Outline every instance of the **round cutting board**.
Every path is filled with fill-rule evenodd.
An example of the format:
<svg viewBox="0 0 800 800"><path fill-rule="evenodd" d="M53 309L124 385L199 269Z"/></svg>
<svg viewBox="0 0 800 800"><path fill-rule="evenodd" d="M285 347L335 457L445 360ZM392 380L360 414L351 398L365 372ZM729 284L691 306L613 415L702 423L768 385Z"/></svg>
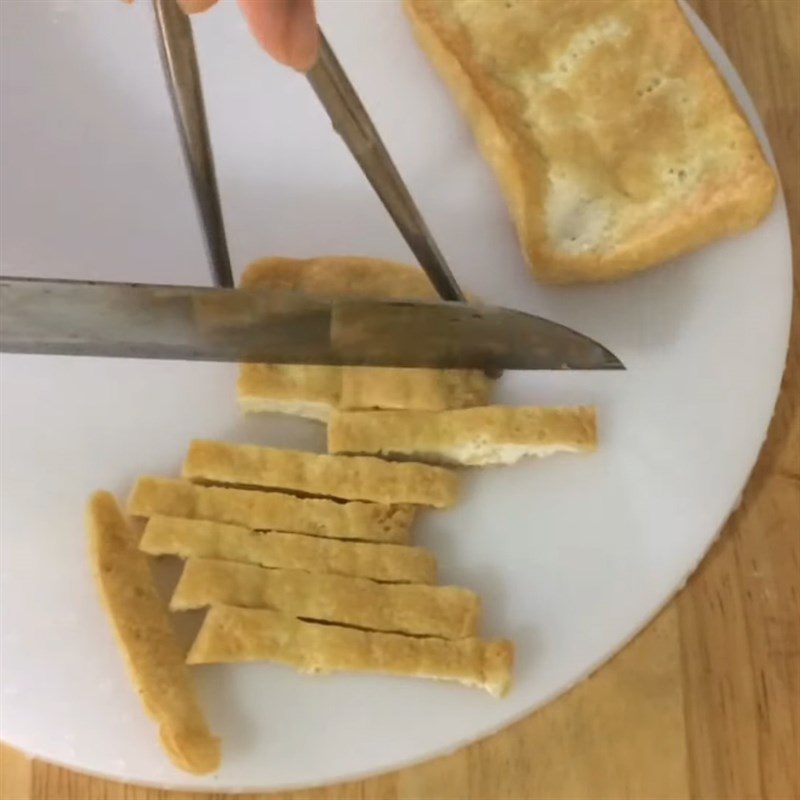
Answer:
<svg viewBox="0 0 800 800"><path fill-rule="evenodd" d="M602 444L596 456L560 456L466 475L462 502L452 511L423 513L416 539L438 553L442 581L471 587L484 597L486 637L510 637L517 645L516 686L502 701L466 688L421 681L350 675L308 678L276 665L219 666L196 670L213 729L224 738L224 763L218 775L194 779L171 767L130 685L90 576L82 517L86 496L103 486L124 497L138 474L175 474L192 436L321 449L325 433L317 423L276 417L242 419L234 403L235 366L16 356L2 357L1 598L2 739L40 757L125 781L218 790L256 790L331 782L392 768L457 748L532 711L590 672L632 637L685 581L734 507L766 433L783 368L790 311L790 248L785 208L780 201L760 228L619 284L558 289L537 287L522 262L505 204L460 115L414 42L398 3L328 2L320 5L323 26L379 127L460 281L483 298L552 317L605 343L627 363L625 374L505 374L498 399L510 403L597 404ZM7 274L179 283L208 281L208 270L159 66L149 3L3 0L2 13L2 271ZM251 42L232 2L194 21L233 261L240 268L255 256L349 253L410 260L409 253L302 78L270 62ZM702 25L691 19L762 136L741 81Z"/></svg>

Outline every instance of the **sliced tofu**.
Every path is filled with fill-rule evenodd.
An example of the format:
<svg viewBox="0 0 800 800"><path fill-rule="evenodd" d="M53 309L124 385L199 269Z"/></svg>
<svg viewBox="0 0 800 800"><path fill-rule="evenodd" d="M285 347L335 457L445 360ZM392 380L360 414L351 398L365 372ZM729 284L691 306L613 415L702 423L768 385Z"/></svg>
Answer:
<svg viewBox="0 0 800 800"><path fill-rule="evenodd" d="M385 408L441 409L486 404L489 400L493 382L478 370L395 369L391 368L242 364L236 391L240 407L246 412L279 412L325 421L334 408L362 409ZM308 259L264 258L249 265L241 278L244 287L303 292L317 296L364 297L406 299L435 299L436 295L424 272L418 268L373 258L332 256Z"/></svg>
<svg viewBox="0 0 800 800"><path fill-rule="evenodd" d="M560 452L587 452L597 448L596 412L592 407L511 407L498 405L436 412L414 411L336 412L331 417L328 429L328 448L331 453L366 454L394 458L405 458L449 465L478 465L511 464L526 456L545 456Z"/></svg>
<svg viewBox="0 0 800 800"><path fill-rule="evenodd" d="M213 772L219 767L221 756L220 740L211 734L197 698L193 679L184 661L184 655L171 627L166 606L157 591L146 556L137 547L137 536L126 521L113 496L107 492L98 492L90 499L87 511L87 522L91 566L134 686L148 714L158 723L161 743L175 765L186 771L199 774Z"/></svg>
<svg viewBox="0 0 800 800"><path fill-rule="evenodd" d="M294 569L366 578L385 582L430 584L435 582L436 562L433 553L423 548L398 545L340 541L299 534L274 531L257 532L245 527L204 520L196 520L156 515L148 520L139 547L150 555L174 555L183 558L213 558L254 564L264 567Z"/></svg>
<svg viewBox="0 0 800 800"><path fill-rule="evenodd" d="M365 631L333 625L322 625L300 620L290 615L270 610L214 606L209 611L188 656L189 664L258 661L273 661L293 667L301 672L322 674L341 671L368 672L446 680L484 689L494 696L505 695L510 685L514 654L512 643L504 640L487 642L474 638L450 640Z"/></svg>
<svg viewBox="0 0 800 800"><path fill-rule="evenodd" d="M323 455L305 452L195 439L191 444L183 466L183 477L195 482L256 487L351 500L371 501L383 504L406 504L448 507L456 502L458 483L456 474L446 469L422 464L396 464L376 458Z"/></svg>
<svg viewBox="0 0 800 800"><path fill-rule="evenodd" d="M143 477L138 480L128 501L128 512L134 516L147 517L158 515L201 519L239 525L256 530L270 529L303 533L314 536L382 542L408 543L414 513L413 506L391 505L357 502L341 503L326 499L300 498L284 493L201 486L182 480L153 477Z"/></svg>
<svg viewBox="0 0 800 800"><path fill-rule="evenodd" d="M251 565L211 559L188 559L169 606L174 610L181 611L222 604L254 608L269 608L312 620L340 623L366 629L448 638L462 638L476 633L480 612L480 601L473 592L459 587L376 583L367 579L327 574L316 574L298 570L266 569Z"/></svg>

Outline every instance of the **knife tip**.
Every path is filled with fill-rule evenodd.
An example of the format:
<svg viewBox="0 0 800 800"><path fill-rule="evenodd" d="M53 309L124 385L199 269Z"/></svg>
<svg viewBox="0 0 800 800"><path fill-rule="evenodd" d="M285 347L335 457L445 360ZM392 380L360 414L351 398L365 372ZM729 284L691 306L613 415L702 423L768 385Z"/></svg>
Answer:
<svg viewBox="0 0 800 800"><path fill-rule="evenodd" d="M603 368L610 370L617 370L626 371L626 367L622 361L612 352L604 349L604 356L605 358Z"/></svg>

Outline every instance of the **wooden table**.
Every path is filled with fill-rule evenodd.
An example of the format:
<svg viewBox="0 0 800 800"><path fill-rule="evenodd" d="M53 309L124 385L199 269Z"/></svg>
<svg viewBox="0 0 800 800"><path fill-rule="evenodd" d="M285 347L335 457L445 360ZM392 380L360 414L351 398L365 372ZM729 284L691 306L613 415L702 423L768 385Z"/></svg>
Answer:
<svg viewBox="0 0 800 800"><path fill-rule="evenodd" d="M759 798L794 800L800 797L800 409L800 269L797 255L800 245L800 0L691 0L732 58L755 100L775 150L792 221L795 308L789 362L769 436L741 504L689 585L633 643L593 676L554 703L504 731L448 757L374 779L322 789L281 795L282 800L467 800L621 800L743 800ZM23 757L6 747L0 753L0 799L9 800L208 800L212 796L147 790L92 778Z"/></svg>

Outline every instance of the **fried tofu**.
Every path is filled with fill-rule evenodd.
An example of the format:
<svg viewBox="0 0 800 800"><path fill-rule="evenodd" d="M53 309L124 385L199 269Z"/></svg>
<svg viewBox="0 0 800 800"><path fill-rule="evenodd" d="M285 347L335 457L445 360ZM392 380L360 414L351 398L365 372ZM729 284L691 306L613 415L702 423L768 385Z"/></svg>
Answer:
<svg viewBox="0 0 800 800"><path fill-rule="evenodd" d="M281 412L326 421L333 408L357 409L394 408L440 409L483 405L489 401L493 381L480 370L360 367L242 364L237 385L237 395L240 406L245 412ZM378 259L353 257L324 257L309 259L294 259L273 257L256 261L245 270L242 280L243 287L303 292L316 296L436 300L436 295L424 272L418 268Z"/></svg>
<svg viewBox="0 0 800 800"><path fill-rule="evenodd" d="M472 128L480 150L497 175L533 275L544 283L617 280L718 239L754 227L772 207L777 182L745 117L675 0L404 0L417 39L452 92Z"/></svg>
<svg viewBox="0 0 800 800"><path fill-rule="evenodd" d="M266 569L252 565L220 560L189 558L170 602L171 610L180 611L221 604L254 608L269 608L312 620L340 623L366 629L449 638L460 638L475 635L480 615L480 601L474 593L461 587L378 583L368 579L281 569Z"/></svg>
<svg viewBox="0 0 800 800"><path fill-rule="evenodd" d="M372 503L356 502L341 503L326 499L300 498L288 494L218 487L199 486L187 481L154 477L141 477L137 482L128 501L128 512L134 516L147 517L158 515L208 520L243 526L255 530L277 530L303 533L314 536L382 542L408 543L414 513L413 507L401 505L390 506Z"/></svg>
<svg viewBox="0 0 800 800"><path fill-rule="evenodd" d="M161 743L174 764L184 770L198 774L213 772L219 767L221 757L220 740L211 734L197 698L193 679L184 661L184 655L170 625L167 609L157 591L146 556L137 549L137 536L125 519L114 497L107 492L96 492L89 501L87 512L90 560L103 602L115 632L133 683L148 713L158 724Z"/></svg>
<svg viewBox="0 0 800 800"><path fill-rule="evenodd" d="M512 643L506 640L487 642L472 637L455 640L406 636L311 623L273 610L213 606L209 611L188 656L188 663L195 664L259 661L273 661L293 667L301 672L321 674L341 671L382 673L390 675L420 677L452 681L484 689L494 696L503 696L510 687L514 653Z"/></svg>
<svg viewBox="0 0 800 800"><path fill-rule="evenodd" d="M183 558L209 558L256 564L263 567L301 570L367 578L385 582L408 583L434 583L436 574L436 562L432 553L424 548L398 545L340 541L299 534L271 531L257 532L245 527L204 520L196 520L156 515L149 518L140 543L140 549L151 555L174 555Z"/></svg>
<svg viewBox="0 0 800 800"><path fill-rule="evenodd" d="M413 411L334 412L328 427L328 447L330 452L407 458L441 464L479 466L514 463L524 456L545 456L559 452L587 452L597 448L596 413L592 407L547 408L536 407L488 406L436 412Z"/></svg>
<svg viewBox="0 0 800 800"><path fill-rule="evenodd" d="M336 456L196 439L191 444L183 466L183 477L194 482L256 487L351 500L370 501L388 505L401 504L446 507L453 505L457 497L458 483L456 474L443 468L420 464L398 464L371 457Z"/></svg>

